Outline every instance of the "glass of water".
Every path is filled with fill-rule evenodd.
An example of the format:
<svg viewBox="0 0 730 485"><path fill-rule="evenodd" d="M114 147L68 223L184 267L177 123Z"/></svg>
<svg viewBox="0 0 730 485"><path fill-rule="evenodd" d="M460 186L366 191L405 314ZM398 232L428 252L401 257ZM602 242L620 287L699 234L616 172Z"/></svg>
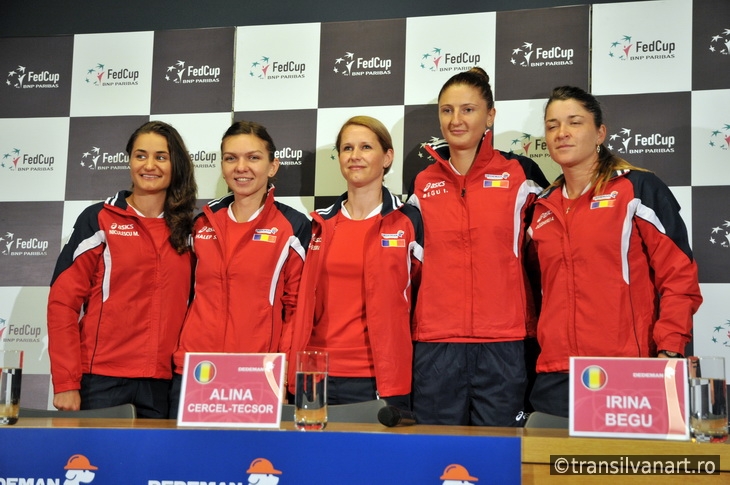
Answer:
<svg viewBox="0 0 730 485"><path fill-rule="evenodd" d="M690 391L690 423L692 438L698 442L726 442L728 435L728 418L727 395L725 372L725 363L723 357L693 357L688 357L688 364Z"/></svg>
<svg viewBox="0 0 730 485"><path fill-rule="evenodd" d="M18 420L19 413L23 359L23 351L19 350L0 350L0 425L10 425L15 424Z"/></svg>
<svg viewBox="0 0 730 485"><path fill-rule="evenodd" d="M324 351L299 351L296 358L295 407L294 419L296 428L302 430L321 430L326 427L327 419L327 387L328 365L328 353Z"/></svg>

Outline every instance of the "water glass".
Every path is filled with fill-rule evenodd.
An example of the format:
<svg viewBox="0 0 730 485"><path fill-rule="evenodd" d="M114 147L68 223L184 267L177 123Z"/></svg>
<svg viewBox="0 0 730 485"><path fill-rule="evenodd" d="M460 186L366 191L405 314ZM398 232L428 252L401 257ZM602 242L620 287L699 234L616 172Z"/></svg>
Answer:
<svg viewBox="0 0 730 485"><path fill-rule="evenodd" d="M294 420L296 428L302 430L321 430L326 427L327 419L327 387L328 365L328 353L323 351L299 351L296 358L295 407Z"/></svg>
<svg viewBox="0 0 730 485"><path fill-rule="evenodd" d="M727 392L725 374L725 363L722 357L694 357L688 357L688 366L690 390L690 427L693 440L700 442L726 442L728 435L728 421Z"/></svg>
<svg viewBox="0 0 730 485"><path fill-rule="evenodd" d="M19 350L0 350L0 425L11 425L17 423L19 414L23 359L23 351Z"/></svg>

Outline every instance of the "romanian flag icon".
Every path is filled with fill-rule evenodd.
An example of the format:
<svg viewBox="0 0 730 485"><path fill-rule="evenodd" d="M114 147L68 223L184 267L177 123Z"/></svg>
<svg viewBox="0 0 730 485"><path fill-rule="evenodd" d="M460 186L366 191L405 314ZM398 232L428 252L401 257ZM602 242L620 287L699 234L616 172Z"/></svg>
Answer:
<svg viewBox="0 0 730 485"><path fill-rule="evenodd" d="M211 382L214 378L216 373L216 369L213 363L207 361L198 363L194 370L194 377L197 382L203 384Z"/></svg>
<svg viewBox="0 0 730 485"><path fill-rule="evenodd" d="M405 247L405 240L403 239L382 239L381 242L381 246L384 247Z"/></svg>
<svg viewBox="0 0 730 485"><path fill-rule="evenodd" d="M604 369L598 366L589 366L583 371L582 376L582 381L584 386L588 389L593 390L597 390L602 389L605 385L607 381L607 375Z"/></svg>
<svg viewBox="0 0 730 485"><path fill-rule="evenodd" d="M276 237L275 235L267 234L254 234L253 236L253 240L256 241L260 241L269 242L273 243L276 242Z"/></svg>
<svg viewBox="0 0 730 485"><path fill-rule="evenodd" d="M509 180L500 179L498 180L484 180L483 185L484 188L509 188Z"/></svg>
<svg viewBox="0 0 730 485"><path fill-rule="evenodd" d="M592 201L590 205L590 209L608 208L613 207L614 207L615 203L615 199L605 199L607 200Z"/></svg>

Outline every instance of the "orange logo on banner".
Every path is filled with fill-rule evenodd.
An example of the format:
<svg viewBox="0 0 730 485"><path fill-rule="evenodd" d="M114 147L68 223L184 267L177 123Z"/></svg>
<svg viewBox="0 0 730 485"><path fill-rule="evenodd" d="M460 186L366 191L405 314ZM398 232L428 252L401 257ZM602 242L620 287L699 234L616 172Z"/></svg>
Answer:
<svg viewBox="0 0 730 485"><path fill-rule="evenodd" d="M67 484L91 483L95 477L95 472L98 468L90 463L89 459L85 456L80 454L75 454L69 458L64 469L67 470L65 476L66 479L64 483Z"/></svg>
<svg viewBox="0 0 730 485"><path fill-rule="evenodd" d="M470 475L468 471L464 466L457 464L451 464L446 467L443 473L439 479L444 480L443 484L448 484L451 482L457 482L461 483L466 482L475 482L479 479Z"/></svg>

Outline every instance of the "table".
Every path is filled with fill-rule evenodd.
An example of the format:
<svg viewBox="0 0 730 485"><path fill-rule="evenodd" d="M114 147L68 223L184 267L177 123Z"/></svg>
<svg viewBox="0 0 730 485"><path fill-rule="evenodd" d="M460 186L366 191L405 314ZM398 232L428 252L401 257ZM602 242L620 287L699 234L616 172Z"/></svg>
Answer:
<svg viewBox="0 0 730 485"><path fill-rule="evenodd" d="M462 465L479 481L474 483L517 483L532 484L555 483L654 483L711 484L730 483L730 444L708 444L674 441L569 437L567 430L422 425L390 428L377 424L330 423L323 432L297 432L290 421L282 424L280 429L244 429L178 428L174 420L149 420L50 418L21 418L16 425L0 428L6 436L13 435L22 442L24 434L39 433L54 437L48 446L59 446L58 439L68 432L93 433L97 448L103 448L106 440L122 437L130 433L133 441L137 439L153 440L152 447L169 453L149 453L149 461L162 460L170 453L175 453L175 442L183 442L192 437L204 439L191 450L195 456L204 456L207 463L215 459L206 455L218 443L230 438L237 448L230 453L240 473L235 482L228 479L227 483L248 484L245 471L251 468L252 461L240 447L240 441L259 443L262 447L261 458L269 458L274 468L282 472L279 476L281 485L289 483L282 456L296 454L297 450L289 448L284 455L273 452L270 444L280 442L294 447L317 446L329 455L338 452L337 448L345 448L345 462L352 457L354 470L365 473L354 461L369 462L366 455L374 454L372 462L384 470L400 466L408 470L428 471L429 480L411 481L405 474L378 482L387 484L420 483L442 484L441 476L450 463ZM719 455L721 474L709 475L579 476L550 475L550 455L671 455L684 456ZM517 471L517 480L512 480L509 448L516 444L521 465ZM150 477L145 485L192 485L191 477L186 481L163 483L163 476L157 483ZM495 458L504 462L492 468L480 464ZM3 482L4 455L0 455L0 485L11 485ZM60 478L65 468L57 465L53 470ZM349 483L367 483L349 475ZM122 443L110 443L110 450L121 447ZM313 480L308 483L336 483L332 481ZM381 449L369 449L371 444L384 445ZM63 457L68 459L74 451L69 448ZM504 472L500 479L493 474L497 471ZM108 482L97 479L101 484L129 482ZM328 460L328 466L333 467L338 464Z"/></svg>
<svg viewBox="0 0 730 485"><path fill-rule="evenodd" d="M521 443L519 435L513 430L489 434L476 428L420 427L390 429L378 424L364 425L332 423L323 431L296 431L290 421L276 429L177 427L175 420L124 420L97 418L21 418L17 424L0 429L6 443L12 444L0 456L0 485L65 485L64 479L83 478L83 483L133 485L273 485L300 484L307 485L440 484L447 478L458 480L471 477L484 483L517 484L521 482Z"/></svg>

